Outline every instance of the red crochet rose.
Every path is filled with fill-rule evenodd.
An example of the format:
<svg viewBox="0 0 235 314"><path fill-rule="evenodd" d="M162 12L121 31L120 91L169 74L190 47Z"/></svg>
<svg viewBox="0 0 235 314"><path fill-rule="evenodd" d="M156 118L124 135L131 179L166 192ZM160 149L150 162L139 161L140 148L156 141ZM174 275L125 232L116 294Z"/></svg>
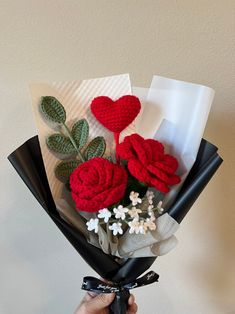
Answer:
<svg viewBox="0 0 235 314"><path fill-rule="evenodd" d="M89 212L96 212L101 209L109 206L119 201L124 195L126 187L127 181L127 174L125 170L122 166L115 164L103 158L94 158L83 163L76 168L73 172L70 177L70 185L72 192L72 196L78 210Z"/></svg>
<svg viewBox="0 0 235 314"><path fill-rule="evenodd" d="M180 177L174 174L178 167L178 162L174 157L164 153L164 149L163 145L159 142L155 140L151 139L146 140L137 134L132 134L132 135L125 137L124 141L118 146L117 150L118 156L127 161L128 162L127 167L132 176L136 178L140 181L147 184L149 186L154 187L158 190L164 193L169 192L169 185L174 185L180 182Z"/></svg>

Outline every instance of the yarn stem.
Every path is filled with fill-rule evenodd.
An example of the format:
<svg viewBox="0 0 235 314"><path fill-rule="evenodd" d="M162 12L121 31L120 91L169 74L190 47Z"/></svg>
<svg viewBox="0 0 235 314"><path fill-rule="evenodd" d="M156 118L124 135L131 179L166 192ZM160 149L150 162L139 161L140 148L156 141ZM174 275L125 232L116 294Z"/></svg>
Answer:
<svg viewBox="0 0 235 314"><path fill-rule="evenodd" d="M119 165L120 163L120 159L117 153L117 148L119 144L119 141L120 133L114 132L114 138L116 146L116 161Z"/></svg>
<svg viewBox="0 0 235 314"><path fill-rule="evenodd" d="M74 140L72 135L69 129L65 123L63 123L63 124L65 131L74 147L76 150L78 155L82 162L86 162L85 161L75 141Z"/></svg>

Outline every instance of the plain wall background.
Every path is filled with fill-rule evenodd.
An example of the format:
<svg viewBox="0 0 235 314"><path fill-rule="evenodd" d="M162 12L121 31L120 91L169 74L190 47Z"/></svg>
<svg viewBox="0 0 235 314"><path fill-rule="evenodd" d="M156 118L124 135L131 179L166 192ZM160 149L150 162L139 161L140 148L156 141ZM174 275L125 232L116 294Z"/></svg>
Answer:
<svg viewBox="0 0 235 314"><path fill-rule="evenodd" d="M129 72L134 86L148 87L153 74L209 85L217 91L204 136L218 146L225 161L184 221L178 233L179 244L175 250L156 261L152 269L160 274L159 284L134 290L141 314L206 314L235 313L234 242L234 194L234 172L235 134L234 130L235 114L234 90L235 82L235 0L229 0L92 0L0 0L0 126L1 136L0 193L0 314L71 314L84 293L79 288L84 275L95 275L49 219L7 161L6 156L26 140L37 133L32 115L28 90L28 81L62 81L98 77Z"/></svg>

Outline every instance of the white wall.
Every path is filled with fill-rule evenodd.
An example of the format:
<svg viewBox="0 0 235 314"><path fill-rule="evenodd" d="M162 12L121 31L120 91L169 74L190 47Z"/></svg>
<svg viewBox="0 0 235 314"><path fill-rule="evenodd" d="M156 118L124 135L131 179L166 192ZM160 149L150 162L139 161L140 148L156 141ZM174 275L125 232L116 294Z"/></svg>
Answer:
<svg viewBox="0 0 235 314"><path fill-rule="evenodd" d="M48 218L7 161L6 156L27 139L37 133L31 111L27 83L31 81L75 80L129 72L135 86L148 86L153 74L161 75L208 85L216 89L216 96L204 136L219 146L224 163L183 223L178 233L179 245L173 252L157 260L152 268L161 275L159 284L139 289L135 293L141 314L206 314L235 313L234 289L235 285L232 269L234 265L234 199L234 166L232 162L235 151L234 120L235 113L234 106L235 0L76 0L0 0L0 119L1 149L0 224L0 314L71 314L84 293L79 289L83 276L94 274Z"/></svg>

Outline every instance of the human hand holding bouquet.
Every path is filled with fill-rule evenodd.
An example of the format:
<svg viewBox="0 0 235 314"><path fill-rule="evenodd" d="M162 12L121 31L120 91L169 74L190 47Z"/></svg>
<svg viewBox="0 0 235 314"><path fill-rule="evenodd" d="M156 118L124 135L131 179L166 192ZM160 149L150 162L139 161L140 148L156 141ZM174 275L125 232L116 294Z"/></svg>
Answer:
<svg viewBox="0 0 235 314"><path fill-rule="evenodd" d="M115 297L115 293L105 294L97 294L89 292L87 292L74 314L108 314L109 310L108 306L111 304ZM133 295L130 295L128 302L127 312L124 314L136 314L138 309L138 307L136 303L135 304L135 299Z"/></svg>

